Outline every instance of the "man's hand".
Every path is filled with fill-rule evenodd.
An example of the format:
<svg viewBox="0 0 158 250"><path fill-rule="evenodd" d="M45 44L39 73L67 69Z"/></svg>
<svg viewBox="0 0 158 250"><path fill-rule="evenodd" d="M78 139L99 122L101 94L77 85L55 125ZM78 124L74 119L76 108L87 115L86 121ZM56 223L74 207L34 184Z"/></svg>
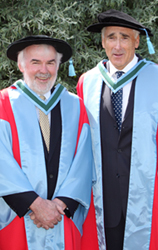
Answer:
<svg viewBox="0 0 158 250"><path fill-rule="evenodd" d="M57 198L56 198L51 202L56 202L54 203L58 204L58 207L59 205L62 209L64 211L67 206L66 205L64 202Z"/></svg>
<svg viewBox="0 0 158 250"><path fill-rule="evenodd" d="M65 214L63 211L66 207L65 203L56 198L53 201L49 200L43 199L40 197L39 197L31 204L30 209L33 211L30 213L30 217L34 222L34 224L36 224L38 228L41 227L46 228L44 229L54 228L54 225L56 225L62 220L62 216L60 216Z"/></svg>

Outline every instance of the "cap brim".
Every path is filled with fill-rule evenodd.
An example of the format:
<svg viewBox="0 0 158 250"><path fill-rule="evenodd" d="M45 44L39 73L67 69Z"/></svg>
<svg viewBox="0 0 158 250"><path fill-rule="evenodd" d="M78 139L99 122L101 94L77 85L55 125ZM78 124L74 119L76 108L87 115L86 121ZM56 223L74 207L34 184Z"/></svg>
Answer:
<svg viewBox="0 0 158 250"><path fill-rule="evenodd" d="M134 29L139 31L141 35L146 35L146 32L142 29L143 28L135 25L134 25L117 22L112 22L108 23L107 22L103 23L99 23L91 25L87 27L87 31L96 33L100 33L101 31L104 27L113 26L118 26L127 28ZM147 31L149 36L153 36L153 35L149 29L144 27Z"/></svg>
<svg viewBox="0 0 158 250"><path fill-rule="evenodd" d="M57 52L62 54L63 55L61 61L61 63L63 63L70 59L70 58L72 55L72 50L69 44L62 40L58 39L56 39L48 37L44 37L39 39L31 38L30 39L25 41L25 40L22 41L21 39L14 42L8 46L7 53L7 57L12 60L16 62L17 62L17 59L18 53L27 47L32 45L39 44L47 44L53 46L56 50Z"/></svg>

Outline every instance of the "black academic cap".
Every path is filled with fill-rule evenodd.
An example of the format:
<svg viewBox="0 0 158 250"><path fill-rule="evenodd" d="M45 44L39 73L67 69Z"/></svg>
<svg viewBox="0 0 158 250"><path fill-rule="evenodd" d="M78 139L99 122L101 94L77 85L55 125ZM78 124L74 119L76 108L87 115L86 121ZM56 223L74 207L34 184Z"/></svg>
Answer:
<svg viewBox="0 0 158 250"><path fill-rule="evenodd" d="M7 57L12 60L17 62L17 59L18 53L27 47L32 45L39 44L45 44L53 46L57 52L62 54L63 55L61 61L61 63L63 63L70 59L70 58L72 54L72 50L69 44L66 42L62 40L53 38L48 36L42 35L36 35L32 36L28 36L19 40L15 41L8 46L7 53Z"/></svg>
<svg viewBox="0 0 158 250"><path fill-rule="evenodd" d="M139 31L141 35L146 35L145 29L147 31L149 36L153 36L153 35L150 30L141 24L132 17L129 15L123 12L117 10L111 9L107 11L99 14L98 17L98 21L100 22L89 26L87 29L87 31L93 32L100 33L103 27L110 26L119 26L134 29Z"/></svg>

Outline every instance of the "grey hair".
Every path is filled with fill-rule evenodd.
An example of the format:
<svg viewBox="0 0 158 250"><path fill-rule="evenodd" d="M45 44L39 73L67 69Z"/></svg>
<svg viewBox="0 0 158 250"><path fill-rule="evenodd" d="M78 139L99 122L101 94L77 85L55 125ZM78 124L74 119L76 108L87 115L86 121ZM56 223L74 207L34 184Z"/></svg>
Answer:
<svg viewBox="0 0 158 250"><path fill-rule="evenodd" d="M137 36L141 33L137 30L133 29L133 30L135 37L136 40ZM101 30L101 35L104 40L104 36L106 27L102 27L104 28Z"/></svg>
<svg viewBox="0 0 158 250"><path fill-rule="evenodd" d="M25 49L24 49L18 53L18 57L17 62L21 64L23 68L25 66L24 53ZM56 51L56 57L57 67L59 67L59 65L60 65L63 54L60 53ZM43 44L46 45L47 47L47 45L48 44ZM48 45L49 46L50 46L52 45Z"/></svg>

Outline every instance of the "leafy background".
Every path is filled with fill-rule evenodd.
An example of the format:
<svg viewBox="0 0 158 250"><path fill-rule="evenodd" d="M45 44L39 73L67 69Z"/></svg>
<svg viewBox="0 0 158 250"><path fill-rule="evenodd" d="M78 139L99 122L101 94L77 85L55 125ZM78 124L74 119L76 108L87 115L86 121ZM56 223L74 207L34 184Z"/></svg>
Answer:
<svg viewBox="0 0 158 250"><path fill-rule="evenodd" d="M68 69L69 63L61 64L57 81L67 87L70 91L75 92L75 88L79 77L82 73L93 67L101 60L106 57L104 50L102 48L100 34L90 33L86 31L86 27L97 22L97 14L112 8L123 11L131 15L140 22L152 30L154 35L151 39L156 53L153 55L149 55L146 43L146 38L142 36L139 48L137 51L141 56L158 63L158 47L157 43L158 39L158 0L109 0L75 0L77 1L64 0L0 0L0 89L4 88L12 84L16 80L22 77L15 62L10 61L6 56L6 51L9 44L14 41L28 35L34 35L43 34L67 41L73 48L73 60L77 77L68 77Z"/></svg>

